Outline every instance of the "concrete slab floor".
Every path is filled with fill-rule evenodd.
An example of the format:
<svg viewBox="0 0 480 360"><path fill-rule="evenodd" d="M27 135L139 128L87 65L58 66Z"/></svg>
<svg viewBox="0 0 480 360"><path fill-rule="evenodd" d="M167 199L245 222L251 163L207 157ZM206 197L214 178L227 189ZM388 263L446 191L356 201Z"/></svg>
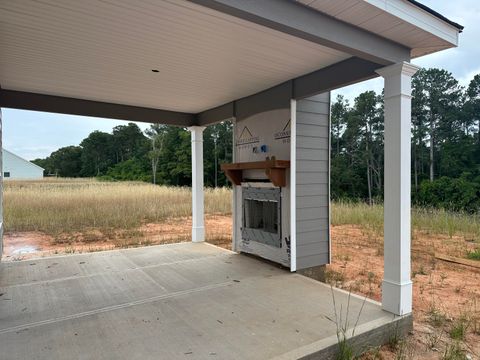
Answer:
<svg viewBox="0 0 480 360"><path fill-rule="evenodd" d="M204 243L182 243L141 248L72 255L0 264L0 359L238 359L301 358L315 353L336 343L336 330L332 291L328 286L297 274L293 274L257 259L241 255ZM351 296L349 308L349 322L352 327L363 305L358 327L360 333L392 324L393 315L382 311L379 304ZM349 296L345 292L334 290L338 313L342 306L344 318Z"/></svg>

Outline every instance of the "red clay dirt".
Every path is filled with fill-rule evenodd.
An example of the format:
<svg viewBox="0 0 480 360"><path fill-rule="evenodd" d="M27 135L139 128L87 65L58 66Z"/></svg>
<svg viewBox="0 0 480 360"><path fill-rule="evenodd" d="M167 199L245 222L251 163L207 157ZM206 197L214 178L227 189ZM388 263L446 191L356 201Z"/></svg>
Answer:
<svg viewBox="0 0 480 360"><path fill-rule="evenodd" d="M136 229L131 229L105 234L97 230L90 230L84 233L78 233L60 234L53 236L38 232L5 232L4 237L4 247L2 260L7 261L14 261L42 257L74 253L91 252L114 249L189 241L191 236L191 218L176 218L167 220L161 224L149 223L143 225ZM231 240L232 228L230 216L218 215L207 215L205 221L207 242L226 248L231 248Z"/></svg>
<svg viewBox="0 0 480 360"><path fill-rule="evenodd" d="M458 344L470 359L480 359L480 269L446 262L436 259L435 254L447 254L451 256L464 257L467 250L472 249L475 245L467 239L457 236L451 237L420 232L415 232L412 241L412 277L414 285L414 334L408 337L405 342L377 349L364 356L363 359L443 359L446 347ZM5 233L3 260L10 261L60 254L98 251L116 248L121 248L186 241L190 240L191 218L170 219L160 224L145 224L136 229L106 235L94 230L81 234L61 234L54 237L37 232ZM332 227L332 264L327 267L327 280L339 287L377 300L381 300L381 281L383 277L383 238L359 226L343 225ZM232 221L230 216L218 215L206 216L207 241L226 248L231 248ZM451 339L451 331L460 324L465 327L465 339L459 341Z"/></svg>
<svg viewBox="0 0 480 360"><path fill-rule="evenodd" d="M464 257L467 251L473 249L474 244L464 238L415 232L412 241L412 275L414 299L414 334L407 339L400 351L404 352L406 359L443 359L446 347L457 343L451 336L452 329L460 325L465 327L465 340L457 342L470 359L480 359L480 269L442 261L435 258L435 253L453 256ZM381 300L381 281L383 277L383 238L357 226L332 226L332 248L333 260L327 271L327 280L337 286L379 301ZM364 359L398 359L399 348L396 352L390 351L389 347L385 347L364 357Z"/></svg>

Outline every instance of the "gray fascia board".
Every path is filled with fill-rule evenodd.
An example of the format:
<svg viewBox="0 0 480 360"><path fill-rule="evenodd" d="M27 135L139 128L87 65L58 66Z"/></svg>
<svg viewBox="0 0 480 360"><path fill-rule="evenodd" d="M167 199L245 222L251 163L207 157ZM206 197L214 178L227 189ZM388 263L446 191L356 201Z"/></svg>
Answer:
<svg viewBox="0 0 480 360"><path fill-rule="evenodd" d="M342 87L377 77L379 75L374 71L384 66L383 65L365 60L357 57L353 57L340 62L300 77L294 80L294 84L293 97L297 100Z"/></svg>
<svg viewBox="0 0 480 360"><path fill-rule="evenodd" d="M235 115L236 119L243 119L254 114L272 110L290 107L290 101L292 97L292 81L288 81L281 84L247 97L235 101Z"/></svg>
<svg viewBox="0 0 480 360"><path fill-rule="evenodd" d="M254 114L271 110L283 108L288 108L293 94L293 86L292 81L285 82L254 94L196 114L196 125L205 126L228 120L233 118L242 119Z"/></svg>
<svg viewBox="0 0 480 360"><path fill-rule="evenodd" d="M193 125L196 117L192 114L158 109L103 102L73 98L2 89L0 91L0 107L57 113L73 115L88 116L140 122L157 123L186 127Z"/></svg>
<svg viewBox="0 0 480 360"><path fill-rule="evenodd" d="M210 125L230 119L232 119L235 115L234 102L229 102L229 103L207 110L196 115L196 124L200 126Z"/></svg>
<svg viewBox="0 0 480 360"><path fill-rule="evenodd" d="M374 62L384 65L410 60L410 49L380 36L334 18L296 2L288 0L188 0L193 3L267 27L337 50Z"/></svg>
<svg viewBox="0 0 480 360"><path fill-rule="evenodd" d="M355 57L348 59L273 87L264 91L249 96L200 113L196 115L197 125L208 125L227 120L233 117L243 118L252 114L260 112L289 106L290 99L301 99L370 79L378 76L375 70L384 66L383 65Z"/></svg>

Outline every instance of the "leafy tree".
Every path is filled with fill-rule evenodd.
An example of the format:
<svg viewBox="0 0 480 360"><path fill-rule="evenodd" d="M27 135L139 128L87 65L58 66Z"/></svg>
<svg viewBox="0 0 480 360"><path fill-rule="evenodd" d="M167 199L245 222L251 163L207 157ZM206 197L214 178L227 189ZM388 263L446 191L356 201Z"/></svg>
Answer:
<svg viewBox="0 0 480 360"><path fill-rule="evenodd" d="M48 157L44 159L38 158L31 161L31 162L43 168L44 170L44 175L47 175L52 174L51 170L52 168L51 164L50 157Z"/></svg>
<svg viewBox="0 0 480 360"><path fill-rule="evenodd" d="M141 181L151 181L151 177L149 174L148 164L136 158L132 158L116 164L108 169L104 179L108 179L124 181L130 181L134 180Z"/></svg>
<svg viewBox="0 0 480 360"><path fill-rule="evenodd" d="M331 106L331 129L332 127L331 136L332 136L331 140L332 150L337 157L340 154L342 145L341 142L342 135L345 130L347 124L346 123L347 115L349 111L349 102L341 95L337 95L335 102Z"/></svg>
<svg viewBox="0 0 480 360"><path fill-rule="evenodd" d="M381 170L382 164L379 162L384 159L381 155L383 152L383 118L380 117L379 98L374 91L368 91L361 94L355 99L355 103L352 114L352 119L356 120L350 123L357 126L356 132L359 136L359 142L360 146L359 153L365 164L368 198L369 203L372 204L373 198L373 184L376 183L376 188L381 191L382 177L383 172Z"/></svg>
<svg viewBox="0 0 480 360"><path fill-rule="evenodd" d="M157 178L158 166L163 150L165 138L167 132L168 126L159 124L152 124L145 132L150 139L151 149L148 153L148 157L150 161L152 173L153 184L157 184Z"/></svg>
<svg viewBox="0 0 480 360"><path fill-rule="evenodd" d="M229 182L220 168L220 163L228 163L232 162L233 138L233 125L230 121L226 121L207 127L204 132L204 162L205 184L207 186L229 186Z"/></svg>
<svg viewBox="0 0 480 360"><path fill-rule="evenodd" d="M163 149L158 164L158 172L157 179L160 184L186 186L191 185L191 148L190 133L184 128L171 127L167 127L163 136Z"/></svg>
<svg viewBox="0 0 480 360"><path fill-rule="evenodd" d="M459 211L478 212L480 209L480 183L470 181L464 177L456 178L442 177L432 182L430 181L425 181L421 184L419 193L416 202L423 206L427 206L443 208L448 210Z"/></svg>
<svg viewBox="0 0 480 360"><path fill-rule="evenodd" d="M467 99L465 105L466 118L468 119L465 123L465 131L466 135L473 134L476 132L477 143L480 147L480 74L476 74L470 82L468 87L466 91Z"/></svg>
<svg viewBox="0 0 480 360"><path fill-rule="evenodd" d="M134 157L140 157L145 155L148 150L148 140L137 125L133 123L129 123L126 125L119 125L114 127L112 131L112 138L114 152L116 157L115 161L116 163L125 161Z"/></svg>
<svg viewBox="0 0 480 360"><path fill-rule="evenodd" d="M432 182L435 177L435 165L437 149L443 140L452 133L451 122L458 110L462 95L462 89L459 85L457 80L448 71L434 68L432 69L420 69L414 76L412 80L414 103L413 109L416 111L412 114L418 121L422 121L428 128L429 158L429 178ZM421 130L426 130L423 126ZM422 139L424 142L428 139Z"/></svg>
<svg viewBox="0 0 480 360"><path fill-rule="evenodd" d="M52 153L49 158L49 173L53 173L59 176L64 177L79 177L81 172L82 164L82 148L75 146L67 146L69 147L64 147Z"/></svg>
<svg viewBox="0 0 480 360"><path fill-rule="evenodd" d="M89 177L103 175L111 165L115 164L115 151L113 137L112 135L104 132L95 131L82 141L80 145L83 149L82 154L82 164L81 175Z"/></svg>

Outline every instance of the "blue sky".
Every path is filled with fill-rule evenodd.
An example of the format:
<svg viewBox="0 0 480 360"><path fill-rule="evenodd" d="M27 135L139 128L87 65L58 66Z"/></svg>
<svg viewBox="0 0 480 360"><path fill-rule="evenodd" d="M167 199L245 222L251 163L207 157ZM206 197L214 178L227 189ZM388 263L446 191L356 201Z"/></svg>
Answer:
<svg viewBox="0 0 480 360"><path fill-rule="evenodd" d="M113 127L125 123L124 121L25 111L9 109L2 109L3 115L3 147L29 160L47 156L53 151L64 146L77 145L91 132L95 130L110 132ZM416 65L424 67L436 67L443 68L453 73L462 85L467 85L474 75L480 73L480 48L478 39L480 35L480 2L473 0L448 1L422 0L423 3L455 21L465 26L465 30L460 36L460 48L452 49L413 60ZM383 84L382 80L378 78L338 90L332 93L332 98L336 97L336 94L343 94L351 100L359 93L368 90L381 91ZM143 130L150 125L143 123L137 123Z"/></svg>

